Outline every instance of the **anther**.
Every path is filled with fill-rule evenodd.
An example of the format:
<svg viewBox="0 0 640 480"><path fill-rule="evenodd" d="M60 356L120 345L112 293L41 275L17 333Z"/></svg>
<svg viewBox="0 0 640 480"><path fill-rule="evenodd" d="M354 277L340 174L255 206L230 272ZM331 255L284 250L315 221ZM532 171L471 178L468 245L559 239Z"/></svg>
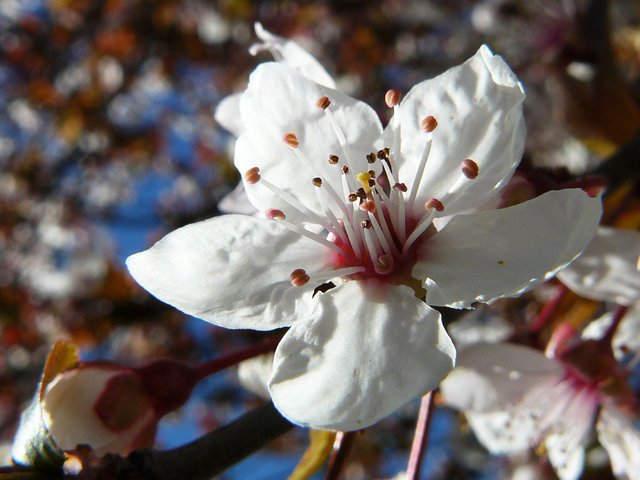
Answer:
<svg viewBox="0 0 640 480"><path fill-rule="evenodd" d="M479 168L478 164L474 161L470 159L466 159L462 161L461 166L462 173L469 179L474 179L478 176L479 172Z"/></svg>
<svg viewBox="0 0 640 480"><path fill-rule="evenodd" d="M433 132L436 128L438 124L437 120L432 116L430 115L426 117L420 122L420 128L424 131L428 133L429 133Z"/></svg>
<svg viewBox="0 0 640 480"><path fill-rule="evenodd" d="M373 152L372 152L368 154L367 153L366 158L368 163L371 164L375 163L376 159L376 154Z"/></svg>
<svg viewBox="0 0 640 480"><path fill-rule="evenodd" d="M347 165L343 165L341 169L342 173L345 174L345 175L349 173L349 167Z"/></svg>
<svg viewBox="0 0 640 480"><path fill-rule="evenodd" d="M386 92L385 97L385 102L388 107L391 108L395 107L399 102L401 95L399 91L394 89L391 89Z"/></svg>
<svg viewBox="0 0 640 480"><path fill-rule="evenodd" d="M403 192L407 192L408 189L405 183L397 183L393 185L393 189L399 191Z"/></svg>
<svg viewBox="0 0 640 480"><path fill-rule="evenodd" d="M390 273L393 268L394 264L394 258L390 255L382 254L378 259L374 266L376 273L383 275Z"/></svg>
<svg viewBox="0 0 640 480"><path fill-rule="evenodd" d="M385 147L384 149L378 151L377 154L377 158L380 159L388 159L390 150L388 150L390 149Z"/></svg>
<svg viewBox="0 0 640 480"><path fill-rule="evenodd" d="M357 194L355 193L350 193L347 197L348 201L350 202L354 202L359 198Z"/></svg>
<svg viewBox="0 0 640 480"><path fill-rule="evenodd" d="M281 210L277 209L268 209L265 213L265 214L268 219L274 220L282 220L287 219L285 215Z"/></svg>
<svg viewBox="0 0 640 480"><path fill-rule="evenodd" d="M361 187L357 189L355 193L356 193L357 197L363 200L365 200L367 197L364 188Z"/></svg>
<svg viewBox="0 0 640 480"><path fill-rule="evenodd" d="M256 184L261 178L258 167L253 167L245 172L244 175L244 179L246 183L251 184Z"/></svg>
<svg viewBox="0 0 640 480"><path fill-rule="evenodd" d="M321 187L322 185L322 180L320 177L316 177L312 179L312 181L313 185L317 187Z"/></svg>
<svg viewBox="0 0 640 480"><path fill-rule="evenodd" d="M376 172L373 170L369 170L367 173L369 174L370 178L375 178L376 176Z"/></svg>
<svg viewBox="0 0 640 480"><path fill-rule="evenodd" d="M305 270L303 269L296 269L292 271L289 278L292 285L296 287L300 287L306 284L310 279Z"/></svg>
<svg viewBox="0 0 640 480"><path fill-rule="evenodd" d="M328 108L331 103L330 99L326 96L321 96L316 102L316 106L322 110L326 110L326 108Z"/></svg>
<svg viewBox="0 0 640 480"><path fill-rule="evenodd" d="M366 219L364 220L362 220L360 224L362 228L366 229L370 229L372 227L372 223L370 220Z"/></svg>
<svg viewBox="0 0 640 480"><path fill-rule="evenodd" d="M369 199L362 202L359 206L360 210L372 213L376 211L376 206L375 201Z"/></svg>
<svg viewBox="0 0 640 480"><path fill-rule="evenodd" d="M296 148L299 146L299 142L298 138L296 134L292 132L288 132L290 133L286 133L283 137L283 140L288 146L292 148Z"/></svg>
<svg viewBox="0 0 640 480"><path fill-rule="evenodd" d="M444 206L442 202L436 198L432 198L426 202L425 205L425 209L429 210L430 209L434 209L439 212L441 212L444 210Z"/></svg>
<svg viewBox="0 0 640 480"><path fill-rule="evenodd" d="M330 155L329 156L329 163L333 165L337 164L339 160L339 158L337 155L333 154L332 154Z"/></svg>

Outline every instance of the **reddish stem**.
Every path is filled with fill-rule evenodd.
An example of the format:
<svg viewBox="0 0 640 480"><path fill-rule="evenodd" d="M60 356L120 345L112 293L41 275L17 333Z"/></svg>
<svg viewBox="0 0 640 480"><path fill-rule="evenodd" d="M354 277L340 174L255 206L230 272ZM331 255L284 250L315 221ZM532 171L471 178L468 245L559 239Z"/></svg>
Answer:
<svg viewBox="0 0 640 480"><path fill-rule="evenodd" d="M433 402L434 396L432 391L422 397L420 407L418 419L416 425L413 442L408 462L407 471L407 480L417 480L420 474L423 460L428 446L428 436L432 417L433 407Z"/></svg>
<svg viewBox="0 0 640 480"><path fill-rule="evenodd" d="M557 288L556 292L554 292L554 296L548 301L545 304L534 320L531 326L531 331L535 333L540 331L548 322L569 290L566 286L561 284Z"/></svg>
<svg viewBox="0 0 640 480"><path fill-rule="evenodd" d="M272 335L246 347L241 348L199 365L196 368L196 377L200 380L208 376L235 365L245 360L267 353L274 351L283 336L279 335Z"/></svg>
<svg viewBox="0 0 640 480"><path fill-rule="evenodd" d="M358 432L337 432L332 454L330 458L325 480L337 480L346 462L346 460L354 444L355 437Z"/></svg>
<svg viewBox="0 0 640 480"><path fill-rule="evenodd" d="M615 333L623 318L628 311L629 307L624 305L618 305L614 311L611 323L603 336L599 341L610 346Z"/></svg>

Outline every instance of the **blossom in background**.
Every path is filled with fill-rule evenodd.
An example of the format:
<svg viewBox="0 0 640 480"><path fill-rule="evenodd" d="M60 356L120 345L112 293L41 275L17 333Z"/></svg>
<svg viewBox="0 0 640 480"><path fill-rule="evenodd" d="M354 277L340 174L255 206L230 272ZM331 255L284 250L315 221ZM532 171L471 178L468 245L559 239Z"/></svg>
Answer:
<svg viewBox="0 0 640 480"><path fill-rule="evenodd" d="M426 305L468 307L474 302L518 294L544 281L577 256L593 236L601 213L600 201L579 190L553 191L517 206L471 214L464 213L495 196L510 178L523 152L522 87L506 64L484 45L471 59L437 77L416 85L400 103L398 91L389 91L385 98L395 115L384 130L375 112L363 103L317 83L285 64L269 62L258 67L239 103L244 130L236 145L235 164L244 173L244 181L251 204L266 213L267 219L238 215L225 215L175 230L147 251L132 256L126 262L133 277L153 295L187 313L224 327L264 330L290 327L276 350L269 388L273 401L284 416L298 424L327 429L354 430L369 426L410 400L436 387L453 365L455 352L437 311ZM452 217L440 231L433 226L434 219Z"/></svg>
<svg viewBox="0 0 640 480"><path fill-rule="evenodd" d="M637 407L634 394L626 384L624 370L617 365L610 351L596 341L587 341L568 349L557 358L549 358L540 352L528 347L514 344L476 344L460 352L457 366L442 383L441 391L446 404L463 411L479 441L493 454L516 454L543 443L554 468L562 480L572 480L579 477L584 465L584 449L599 409L596 427L600 441L609 454L613 470L618 477L636 480L640 478L640 432L633 423L638 420L633 410Z"/></svg>

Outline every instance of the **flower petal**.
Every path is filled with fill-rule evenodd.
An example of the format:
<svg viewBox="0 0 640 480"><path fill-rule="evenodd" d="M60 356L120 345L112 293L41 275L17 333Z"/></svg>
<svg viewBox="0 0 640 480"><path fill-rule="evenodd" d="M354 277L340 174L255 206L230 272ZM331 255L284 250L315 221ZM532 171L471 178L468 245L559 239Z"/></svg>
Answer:
<svg viewBox="0 0 640 480"><path fill-rule="evenodd" d="M560 480L577 480L583 471L585 456L584 448L582 445L567 447L567 444L570 443L569 432L564 431L547 436L545 443L549 460Z"/></svg>
<svg viewBox="0 0 640 480"><path fill-rule="evenodd" d="M517 295L552 277L556 272L574 259L585 247L594 235L601 212L600 198L591 198L579 188L559 191L552 191L526 202L508 208L467 215L457 215L439 232L419 246L419 259L412 273L418 278L427 278L427 303L434 305L447 305L457 308L469 306L474 301L488 302L499 297Z"/></svg>
<svg viewBox="0 0 640 480"><path fill-rule="evenodd" d="M483 413L475 412L466 412L466 417L474 433L481 444L494 455L507 454L516 454L526 451L535 444L538 433L534 421L530 416L516 415L511 410Z"/></svg>
<svg viewBox="0 0 640 480"><path fill-rule="evenodd" d="M429 197L439 198L445 205L444 215L465 211L482 204L506 184L521 158L524 146L525 128L522 114L523 90L515 75L499 56L494 56L487 46L482 46L475 55L461 65L457 66L434 78L417 84L407 95L401 104L402 161L399 166L400 178L405 182L412 182L416 173L418 162L425 147L426 138L420 127L420 120L432 114L439 123L433 134L433 141L426 168L423 175L416 203L420 208ZM466 159L473 159L479 167L479 174L473 181L462 175L461 162Z"/></svg>
<svg viewBox="0 0 640 480"><path fill-rule="evenodd" d="M590 244L580 256L558 275L559 279L572 290L585 297L598 300L615 302L621 304L630 305L640 298L640 272L637 267L637 263L640 256L640 232L636 231L600 227Z"/></svg>
<svg viewBox="0 0 640 480"><path fill-rule="evenodd" d="M471 346L459 352L456 367L441 384L441 393L446 403L460 410L479 412L489 412L508 407L520 401L531 389L563 374L563 368L555 361L546 357L540 352L528 347L512 344L502 344L484 343Z"/></svg>
<svg viewBox="0 0 640 480"><path fill-rule="evenodd" d="M452 368L455 355L454 347L443 327L438 313L416 298L412 290L404 286L394 286L373 279L365 281L349 281L325 293L316 296L309 317L293 325L276 350L274 362L274 374L270 382L270 389L273 401L282 414L294 423L323 429L354 430L366 427L388 415L407 402L435 388L444 375Z"/></svg>
<svg viewBox="0 0 640 480"><path fill-rule="evenodd" d="M138 283L159 299L189 314L226 328L249 328L259 330L269 330L288 325L303 311L306 295L311 293L305 288L294 288L289 281L289 275L295 268L308 268L312 271L319 269L323 262L323 247L307 239L284 229L275 222L241 215L225 215L189 225L170 233L149 249L127 258L127 267Z"/></svg>
<svg viewBox="0 0 640 480"><path fill-rule="evenodd" d="M214 117L217 122L236 137L240 136L244 130L244 125L241 118L239 105L242 93L236 93L223 98L218 105L215 111Z"/></svg>
<svg viewBox="0 0 640 480"><path fill-rule="evenodd" d="M259 51L264 49L268 49L276 60L286 64L295 69L303 75L322 85L332 88L336 87L335 82L321 64L307 51L295 42L282 37L277 36L266 30L261 23L257 22L254 25L257 37L264 43L253 45L250 49L250 53L254 55Z"/></svg>
<svg viewBox="0 0 640 480"><path fill-rule="evenodd" d="M283 64L266 63L259 66L252 74L248 89L242 97L240 107L246 130L236 143L235 164L241 172L258 166L262 177L295 197L315 212L324 212L311 179L320 177L338 192L342 192L342 176L341 169L348 157L352 173L368 171L365 155L372 150L381 133L381 125L375 112L367 105L339 92L317 84ZM259 183L246 188L250 199L257 209L278 208L288 216L295 216L296 212L278 196ZM327 113L316 106L317 99L327 95L333 103L328 107L347 140L347 154L343 151ZM286 133L295 133L300 145L295 151L282 140ZM328 159L331 154L339 155L339 164L329 164ZM298 158L296 152L306 159Z"/></svg>
<svg viewBox="0 0 640 480"><path fill-rule="evenodd" d="M605 407L601 411L598 421L596 425L599 440L602 445L608 452L612 469L615 476L621 478L627 478L630 480L640 480L640 430L633 424L633 420L613 407Z"/></svg>

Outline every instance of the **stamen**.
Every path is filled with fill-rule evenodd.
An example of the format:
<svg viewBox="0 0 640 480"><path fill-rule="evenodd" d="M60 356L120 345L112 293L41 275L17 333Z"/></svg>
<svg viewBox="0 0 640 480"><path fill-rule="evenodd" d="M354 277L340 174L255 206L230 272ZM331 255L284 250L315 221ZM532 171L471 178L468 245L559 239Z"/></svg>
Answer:
<svg viewBox="0 0 640 480"><path fill-rule="evenodd" d="M259 182L261 178L258 167L253 167L245 172L244 175L244 179L247 184L255 184Z"/></svg>
<svg viewBox="0 0 640 480"><path fill-rule="evenodd" d="M331 103L330 99L326 96L324 96L319 98L316 102L316 106L322 110L326 110L329 106Z"/></svg>
<svg viewBox="0 0 640 480"><path fill-rule="evenodd" d="M363 266L355 266L353 267L347 267L340 269L331 270L318 272L310 274L310 278L315 282L318 281L324 281L333 279L339 277L344 277L355 274L363 272L367 269Z"/></svg>
<svg viewBox="0 0 640 480"><path fill-rule="evenodd" d="M432 144L432 140L431 135L429 135L423 152L420 161L411 189L411 193L407 202L410 208L412 207L420 184L422 179L427 162L430 152Z"/></svg>
<svg viewBox="0 0 640 480"><path fill-rule="evenodd" d="M374 269L378 274L383 275L389 274L392 270L394 265L394 260L393 256L385 254L378 257L378 261L374 265Z"/></svg>
<svg viewBox="0 0 640 480"><path fill-rule="evenodd" d="M321 187L323 183L321 178L320 177L316 177L312 179L312 184L317 187Z"/></svg>
<svg viewBox="0 0 640 480"><path fill-rule="evenodd" d="M389 159L389 155L390 151L389 148L386 147L381 150L378 151L377 154L378 159Z"/></svg>
<svg viewBox="0 0 640 480"><path fill-rule="evenodd" d="M288 193L282 190L270 182L263 178L262 177L260 183L270 190L270 191L290 205L304 215L310 218L314 223L323 224L323 219L316 213L310 210L301 203L294 197Z"/></svg>
<svg viewBox="0 0 640 480"><path fill-rule="evenodd" d="M434 209L439 212L441 212L444 210L444 206L442 202L439 200L435 198L431 198L427 202L426 201L424 206L426 210Z"/></svg>
<svg viewBox="0 0 640 480"><path fill-rule="evenodd" d="M300 287L308 283L310 279L309 274L308 276L304 269L299 268L292 271L289 277L292 285L296 287Z"/></svg>
<svg viewBox="0 0 640 480"><path fill-rule="evenodd" d="M403 192L407 192L407 187L405 183L395 183L392 188L395 190Z"/></svg>
<svg viewBox="0 0 640 480"><path fill-rule="evenodd" d="M330 155L328 160L330 164L334 165L338 163L339 159L340 158L336 155L332 154Z"/></svg>
<svg viewBox="0 0 640 480"><path fill-rule="evenodd" d="M372 224L370 220L366 219L360 222L361 227L367 229L368 229L372 227Z"/></svg>
<svg viewBox="0 0 640 480"><path fill-rule="evenodd" d="M345 136L331 110L328 108L323 110L325 113L344 153L347 165L351 166L351 156L349 146Z"/></svg>
<svg viewBox="0 0 640 480"><path fill-rule="evenodd" d="M377 237L382 247L386 254L391 255L395 253L399 255L400 253L395 246L392 238L387 227L387 232L385 232L378 221L373 213L369 213L369 219L373 227ZM384 216L381 212L381 217L384 222ZM384 224L386 228L386 221Z"/></svg>
<svg viewBox="0 0 640 480"><path fill-rule="evenodd" d="M377 158L375 153L373 152L367 154L366 157L368 163L371 164L375 163L376 159Z"/></svg>
<svg viewBox="0 0 640 480"><path fill-rule="evenodd" d="M269 208L265 213L266 217L269 219L276 220L274 219L281 220L285 220L286 218L285 214L280 210L278 209Z"/></svg>
<svg viewBox="0 0 640 480"><path fill-rule="evenodd" d="M424 131L428 133L429 133L433 132L436 128L438 124L437 120L432 116L430 115L426 117L420 122L420 128Z"/></svg>
<svg viewBox="0 0 640 480"><path fill-rule="evenodd" d="M292 132L288 132L290 133L286 133L283 137L283 140L289 147L294 148L298 148L299 144L299 142L298 138L296 134Z"/></svg>
<svg viewBox="0 0 640 480"><path fill-rule="evenodd" d="M341 255L344 255L344 251L336 244L330 241L321 235L310 231L303 227L299 225L293 224L285 220L280 219L276 218L279 223L290 230L298 234L316 242L332 250Z"/></svg>
<svg viewBox="0 0 640 480"><path fill-rule="evenodd" d="M470 179L474 179L478 176L479 172L479 168L478 164L474 161L470 159L465 159L461 164L461 168L462 172L466 177Z"/></svg>
<svg viewBox="0 0 640 480"><path fill-rule="evenodd" d="M359 198L357 194L355 193L350 193L347 197L348 201L353 203L354 202Z"/></svg>
<svg viewBox="0 0 640 480"><path fill-rule="evenodd" d="M427 212L427 213L419 222L406 240L403 245L402 252L403 257L407 254L408 250L419 237L421 235L432 225L432 221L435 216L434 210L432 209Z"/></svg>
<svg viewBox="0 0 640 480"><path fill-rule="evenodd" d="M349 167L347 165L343 165L341 169L342 173L346 175L349 173Z"/></svg>
<svg viewBox="0 0 640 480"><path fill-rule="evenodd" d="M368 228L363 228L362 230L365 242L368 250L371 263L373 264L375 259L379 258L379 254L375 240L371 234L370 227ZM369 224L370 226L370 221Z"/></svg>
<svg viewBox="0 0 640 480"><path fill-rule="evenodd" d="M367 199L359 205L360 210L370 213L375 212L376 208L376 203L372 200Z"/></svg>
<svg viewBox="0 0 640 480"><path fill-rule="evenodd" d="M391 108L395 107L399 102L401 95L399 91L397 90L391 89L386 92L385 97L385 102L388 107Z"/></svg>

